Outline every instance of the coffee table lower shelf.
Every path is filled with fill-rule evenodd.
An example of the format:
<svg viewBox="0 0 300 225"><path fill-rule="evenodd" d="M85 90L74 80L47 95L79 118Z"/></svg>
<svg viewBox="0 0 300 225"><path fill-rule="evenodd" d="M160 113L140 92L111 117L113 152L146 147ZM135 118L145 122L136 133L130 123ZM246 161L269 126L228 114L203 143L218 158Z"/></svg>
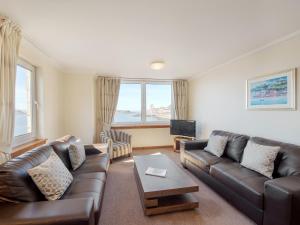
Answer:
<svg viewBox="0 0 300 225"><path fill-rule="evenodd" d="M193 194L186 194L174 196L162 197L163 198L155 199L158 203L156 206L148 207L142 202L143 207L144 211L144 214L148 216L172 212L179 211L187 210L197 208L199 207L199 203L197 201L192 195Z"/></svg>

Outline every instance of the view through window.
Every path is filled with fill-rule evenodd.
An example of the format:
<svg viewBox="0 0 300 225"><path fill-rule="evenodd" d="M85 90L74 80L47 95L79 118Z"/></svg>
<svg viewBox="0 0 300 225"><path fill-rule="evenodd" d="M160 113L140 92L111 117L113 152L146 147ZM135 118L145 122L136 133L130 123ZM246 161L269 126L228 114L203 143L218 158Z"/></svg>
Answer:
<svg viewBox="0 0 300 225"><path fill-rule="evenodd" d="M34 71L32 68L28 68L22 65L17 65L16 72L15 95L15 127L14 129L15 143L17 140L18 144L21 144L19 139L26 140L23 138L27 137L27 138L31 137L34 131L34 125L33 127L34 121L33 114L34 116L33 107L33 92L34 88L33 85Z"/></svg>
<svg viewBox="0 0 300 225"><path fill-rule="evenodd" d="M172 111L172 87L170 82L129 82L125 81L121 83L117 108L114 118L114 123L167 123L171 119Z"/></svg>
<svg viewBox="0 0 300 225"><path fill-rule="evenodd" d="M147 122L168 121L171 119L171 97L172 92L170 84L146 84L146 120Z"/></svg>
<svg viewBox="0 0 300 225"><path fill-rule="evenodd" d="M131 83L125 83L120 85L120 89L119 94L117 109L114 118L114 122L117 123L127 122L129 123L136 122L140 122L141 120L141 84Z"/></svg>

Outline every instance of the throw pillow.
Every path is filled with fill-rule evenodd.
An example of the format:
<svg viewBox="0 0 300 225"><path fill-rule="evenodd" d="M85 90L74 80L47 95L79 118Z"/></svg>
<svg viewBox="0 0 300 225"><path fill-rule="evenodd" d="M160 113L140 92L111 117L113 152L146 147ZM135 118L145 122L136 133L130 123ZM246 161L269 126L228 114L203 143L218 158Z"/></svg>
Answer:
<svg viewBox="0 0 300 225"><path fill-rule="evenodd" d="M228 137L224 136L214 135L210 135L209 139L208 144L204 149L204 150L213 154L219 157L223 155L228 139Z"/></svg>
<svg viewBox="0 0 300 225"><path fill-rule="evenodd" d="M61 160L53 150L50 155L48 159L44 162L37 166L28 170L28 174L30 175L34 182L45 197L49 200L56 200L61 197L72 182L73 181L73 177L69 171L65 166Z"/></svg>
<svg viewBox="0 0 300 225"><path fill-rule="evenodd" d="M70 145L68 149L69 153L69 155L71 163L73 170L75 170L81 166L82 164L86 159L86 155L84 146L81 142L81 140Z"/></svg>
<svg viewBox="0 0 300 225"><path fill-rule="evenodd" d="M280 147L274 146L270 146L260 145L252 141L248 141L246 148L244 150L243 156L242 160L241 165L245 167L255 171L269 178L272 178L272 176L274 168L274 162L278 153L280 149Z"/></svg>

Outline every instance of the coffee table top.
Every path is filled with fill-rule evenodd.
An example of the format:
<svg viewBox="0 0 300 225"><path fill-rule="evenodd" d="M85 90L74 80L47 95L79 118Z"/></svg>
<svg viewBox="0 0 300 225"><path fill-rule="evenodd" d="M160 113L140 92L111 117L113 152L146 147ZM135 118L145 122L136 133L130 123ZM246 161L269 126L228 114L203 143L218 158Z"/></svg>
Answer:
<svg viewBox="0 0 300 225"><path fill-rule="evenodd" d="M176 195L198 191L198 186L187 174L183 172L181 168L165 155L161 154L159 155L147 155L135 156L133 157L138 178L141 185L144 196L146 198L158 197ZM167 170L166 177L158 177L144 174L148 167L158 168Z"/></svg>

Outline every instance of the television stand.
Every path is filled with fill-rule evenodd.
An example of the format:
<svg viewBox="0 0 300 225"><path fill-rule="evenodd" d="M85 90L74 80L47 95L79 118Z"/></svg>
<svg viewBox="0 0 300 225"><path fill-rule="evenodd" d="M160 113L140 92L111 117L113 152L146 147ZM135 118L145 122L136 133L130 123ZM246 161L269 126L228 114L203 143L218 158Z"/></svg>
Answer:
<svg viewBox="0 0 300 225"><path fill-rule="evenodd" d="M176 152L179 153L180 151L180 141L185 140L193 140L196 138L192 137L180 136L175 136L174 139L173 149L175 153Z"/></svg>

